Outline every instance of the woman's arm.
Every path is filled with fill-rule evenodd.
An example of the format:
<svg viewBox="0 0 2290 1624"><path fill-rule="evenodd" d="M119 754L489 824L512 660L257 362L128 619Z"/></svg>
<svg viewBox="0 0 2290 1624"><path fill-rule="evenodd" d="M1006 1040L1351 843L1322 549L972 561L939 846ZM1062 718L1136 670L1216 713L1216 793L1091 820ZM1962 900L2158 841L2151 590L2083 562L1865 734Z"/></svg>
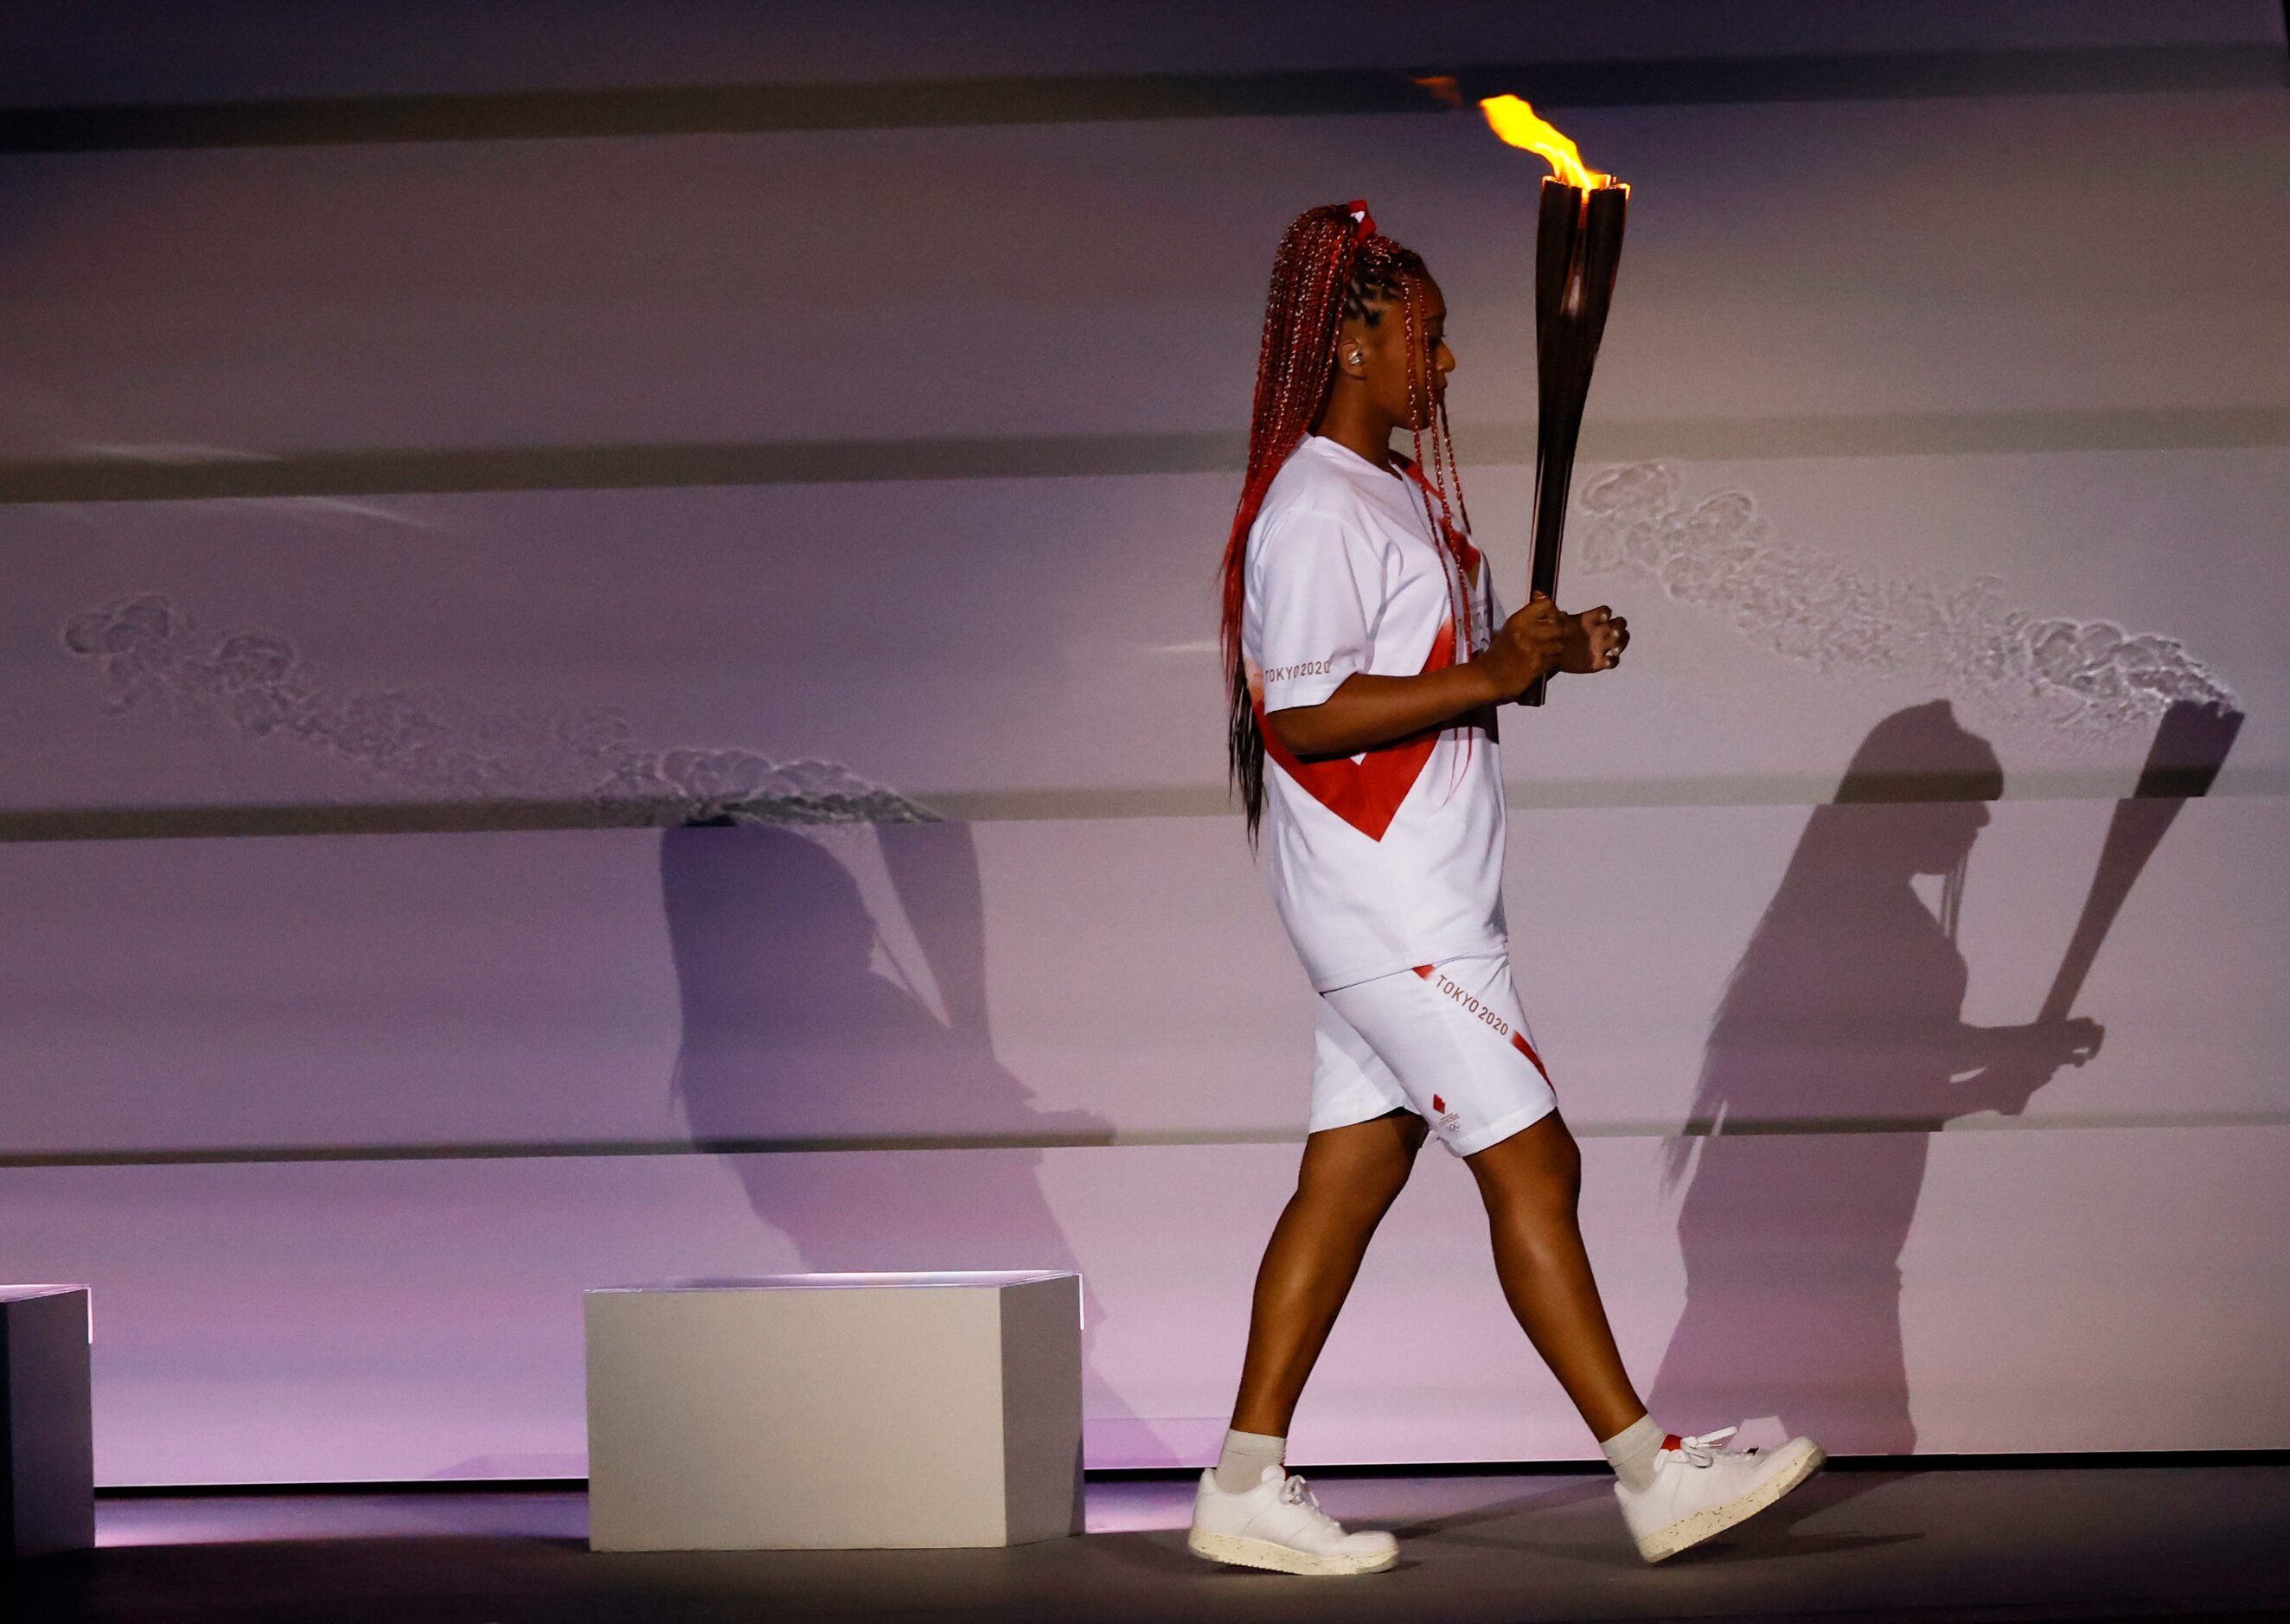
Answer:
<svg viewBox="0 0 2290 1624"><path fill-rule="evenodd" d="M2024 1110L2031 1096L2064 1065L2082 1066L2099 1052L2105 1029L2091 1019L2078 1018L1990 1028L1962 1025L1958 1028L1958 1069L1972 1072L1953 1084L1958 1101L1951 1114L1966 1114L1987 1108L2014 1116Z"/></svg>
<svg viewBox="0 0 2290 1624"><path fill-rule="evenodd" d="M1549 598L1539 596L1501 627L1488 650L1464 665L1411 676L1383 676L1355 672L1321 703L1267 712L1266 724L1282 746L1301 758L1349 756L1445 724L1474 710L1513 699L1537 679L1560 668L1566 621Z"/></svg>

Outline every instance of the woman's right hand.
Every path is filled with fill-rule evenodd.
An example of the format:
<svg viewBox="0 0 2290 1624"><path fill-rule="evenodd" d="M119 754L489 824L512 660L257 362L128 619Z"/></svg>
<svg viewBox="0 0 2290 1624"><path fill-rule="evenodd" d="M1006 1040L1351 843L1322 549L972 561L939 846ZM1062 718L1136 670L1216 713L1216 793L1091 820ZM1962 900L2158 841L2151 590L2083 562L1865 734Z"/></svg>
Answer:
<svg viewBox="0 0 2290 1624"><path fill-rule="evenodd" d="M1490 645L1474 663L1484 667L1501 702L1513 701L1534 683L1559 669L1565 633L1565 618L1549 597L1539 592L1527 605L1510 616L1497 631Z"/></svg>
<svg viewBox="0 0 2290 1624"><path fill-rule="evenodd" d="M1987 1108L2010 1115L2022 1114L2030 1100L2063 1066L2082 1066L2097 1054L2104 1040L2104 1028L2089 1018L2077 1017L1993 1030L1992 1036L1999 1051L1981 1070L1976 1085Z"/></svg>
<svg viewBox="0 0 2290 1624"><path fill-rule="evenodd" d="M1444 727L1493 704L1514 701L1536 680L1560 668L1565 620L1546 596L1541 595L1499 628L1489 648L1467 663L1402 677L1352 672L1332 694L1317 705L1267 712L1262 722L1271 739L1304 761L1354 756Z"/></svg>

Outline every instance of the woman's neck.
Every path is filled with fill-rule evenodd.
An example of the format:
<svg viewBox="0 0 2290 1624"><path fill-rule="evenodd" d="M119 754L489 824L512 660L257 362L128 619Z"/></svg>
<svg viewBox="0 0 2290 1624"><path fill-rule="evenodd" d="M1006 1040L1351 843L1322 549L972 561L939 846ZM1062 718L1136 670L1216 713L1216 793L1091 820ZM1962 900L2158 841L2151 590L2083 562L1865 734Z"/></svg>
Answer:
<svg viewBox="0 0 2290 1624"><path fill-rule="evenodd" d="M1358 393L1339 388L1333 392L1317 432L1376 466L1390 470L1389 436L1397 425Z"/></svg>

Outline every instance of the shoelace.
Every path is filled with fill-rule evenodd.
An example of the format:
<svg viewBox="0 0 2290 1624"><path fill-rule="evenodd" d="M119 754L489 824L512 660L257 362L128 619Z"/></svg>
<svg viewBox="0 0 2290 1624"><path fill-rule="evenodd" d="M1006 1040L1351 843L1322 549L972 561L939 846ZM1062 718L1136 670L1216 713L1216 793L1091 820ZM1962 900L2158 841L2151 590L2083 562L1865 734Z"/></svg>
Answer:
<svg viewBox="0 0 2290 1624"><path fill-rule="evenodd" d="M1280 1492L1280 1498L1285 1503L1308 1506L1314 1514L1325 1518L1326 1515L1304 1479L1299 1476L1290 1475L1285 1478Z"/></svg>
<svg viewBox="0 0 2290 1624"><path fill-rule="evenodd" d="M1738 1432L1738 1424L1708 1434L1679 1438L1678 1452L1697 1468L1707 1468L1713 1463L1716 1454L1715 1445Z"/></svg>

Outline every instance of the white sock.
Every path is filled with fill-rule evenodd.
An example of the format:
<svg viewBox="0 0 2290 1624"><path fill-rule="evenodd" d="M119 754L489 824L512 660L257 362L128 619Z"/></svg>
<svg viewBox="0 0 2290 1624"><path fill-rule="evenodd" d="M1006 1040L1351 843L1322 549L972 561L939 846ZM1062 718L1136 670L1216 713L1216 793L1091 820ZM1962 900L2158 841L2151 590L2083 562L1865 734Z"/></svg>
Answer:
<svg viewBox="0 0 2290 1624"><path fill-rule="evenodd" d="M1214 1472L1217 1486L1227 1493L1241 1493L1258 1487L1265 1466L1285 1466L1285 1437L1229 1429Z"/></svg>
<svg viewBox="0 0 2290 1624"><path fill-rule="evenodd" d="M1650 1416L1642 1416L1638 1420L1613 1437L1601 1441L1600 1446L1621 1484L1634 1492L1643 1491L1653 1481L1656 1460L1667 1434Z"/></svg>

